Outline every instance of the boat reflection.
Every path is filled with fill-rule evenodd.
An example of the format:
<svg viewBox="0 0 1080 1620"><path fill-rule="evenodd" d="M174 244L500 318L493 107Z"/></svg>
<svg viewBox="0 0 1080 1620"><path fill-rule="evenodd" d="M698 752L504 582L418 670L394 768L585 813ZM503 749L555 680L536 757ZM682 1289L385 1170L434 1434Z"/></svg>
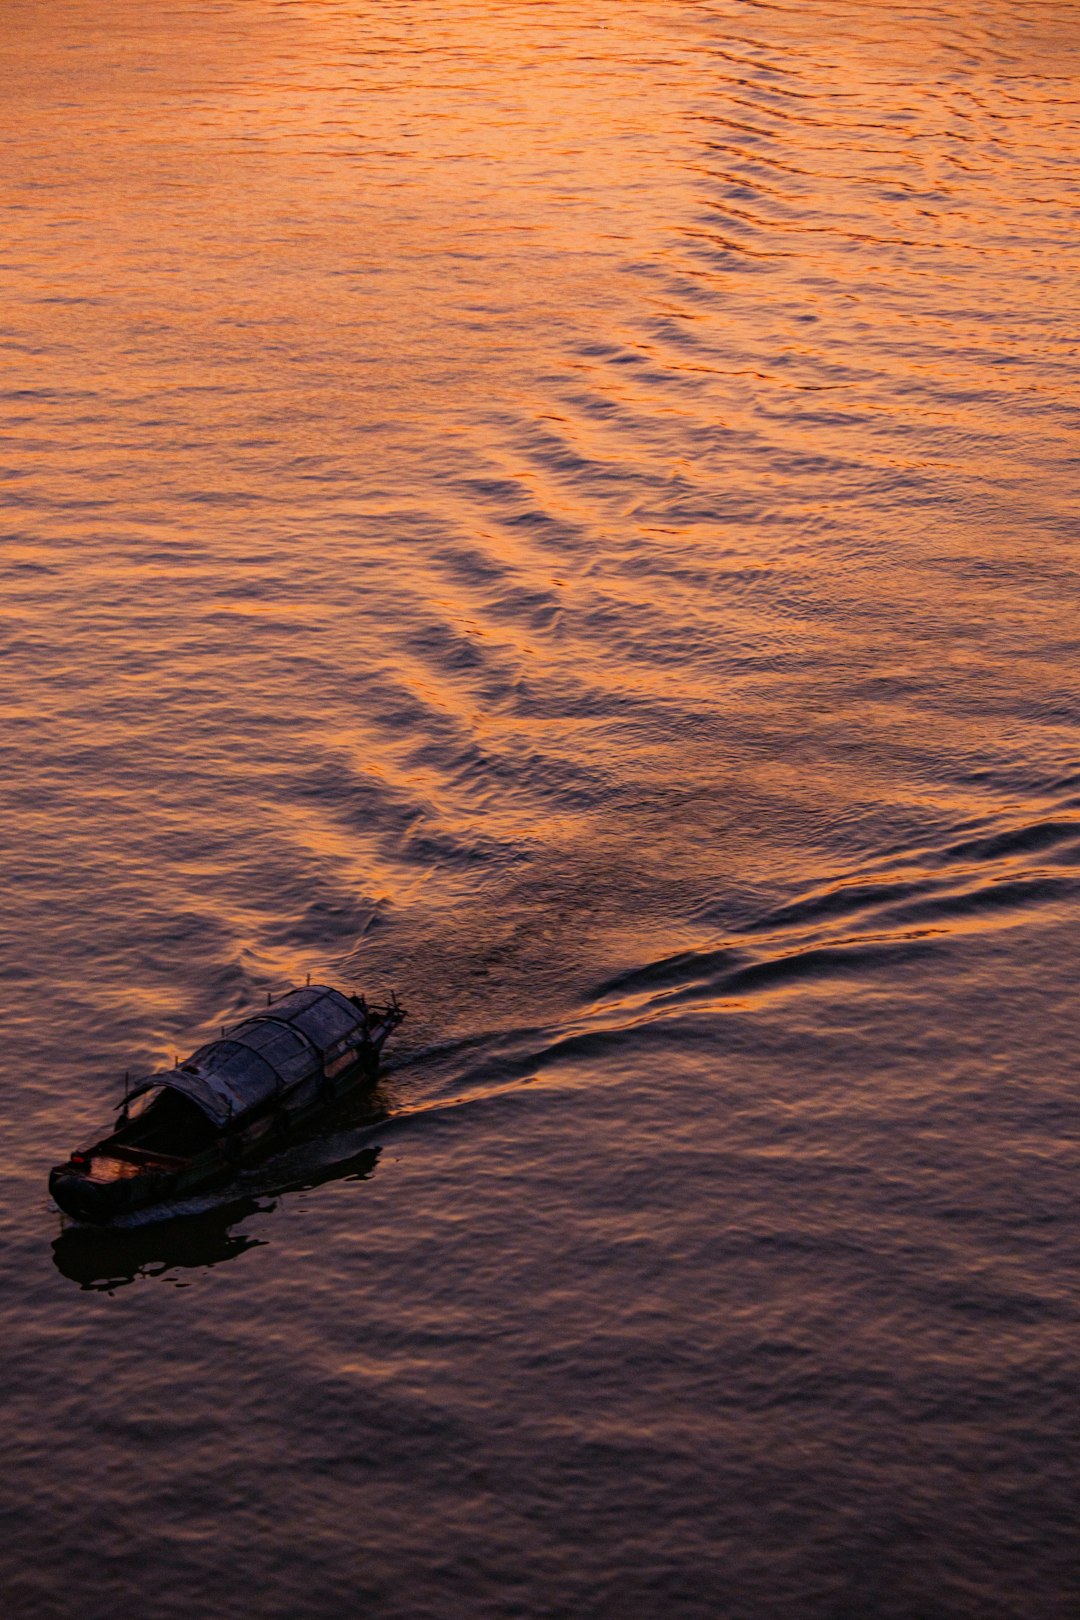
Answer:
<svg viewBox="0 0 1080 1620"><path fill-rule="evenodd" d="M334 1181L367 1179L373 1174L381 1148L368 1145L346 1158L333 1161L288 1181L267 1184L265 1190L229 1197L226 1189L213 1209L201 1208L132 1227L93 1227L81 1224L68 1225L53 1242L53 1261L58 1271L85 1291L110 1292L139 1280L160 1277L185 1287L176 1273L213 1268L269 1243L269 1239L233 1229L252 1215L271 1213L280 1197Z"/></svg>

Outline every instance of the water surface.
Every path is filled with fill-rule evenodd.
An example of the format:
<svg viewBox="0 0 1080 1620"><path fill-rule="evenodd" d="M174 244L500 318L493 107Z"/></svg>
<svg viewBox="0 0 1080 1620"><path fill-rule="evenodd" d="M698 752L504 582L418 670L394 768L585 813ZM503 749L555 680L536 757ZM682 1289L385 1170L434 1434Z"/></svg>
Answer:
<svg viewBox="0 0 1080 1620"><path fill-rule="evenodd" d="M486 1616L662 1620L1070 1620L1077 1610L1077 885L1080 856L1075 509L1078 9L1069 3L438 0L8 2L3 14L3 748L4 1203L4 1608L19 1620ZM108 1238L61 1226L45 1195L46 1168L110 1113L125 1071L154 1067L305 974L377 992L392 985L411 1011L375 1096L217 1198Z"/></svg>

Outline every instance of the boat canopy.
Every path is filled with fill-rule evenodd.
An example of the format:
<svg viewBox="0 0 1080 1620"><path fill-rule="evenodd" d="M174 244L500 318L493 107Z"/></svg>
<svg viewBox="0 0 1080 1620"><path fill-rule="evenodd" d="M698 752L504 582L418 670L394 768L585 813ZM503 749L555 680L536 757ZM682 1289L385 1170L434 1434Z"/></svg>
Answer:
<svg viewBox="0 0 1080 1620"><path fill-rule="evenodd" d="M165 1087L189 1097L218 1128L322 1072L324 1058L330 1050L347 1045L351 1036L359 1045L367 1031L367 1014L346 996L329 986L311 986L290 992L258 1014L236 1026L226 1037L206 1044L179 1068L147 1076L128 1093L128 1102L154 1088Z"/></svg>

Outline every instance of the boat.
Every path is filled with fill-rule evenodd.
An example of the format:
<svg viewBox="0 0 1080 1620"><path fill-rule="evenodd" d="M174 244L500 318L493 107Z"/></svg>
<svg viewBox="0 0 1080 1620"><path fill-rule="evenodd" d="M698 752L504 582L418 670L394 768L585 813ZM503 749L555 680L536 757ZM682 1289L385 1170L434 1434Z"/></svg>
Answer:
<svg viewBox="0 0 1080 1620"><path fill-rule="evenodd" d="M198 1050L185 1062L127 1085L116 1125L51 1169L48 1189L60 1210L80 1221L103 1225L139 1209L180 1198L231 1177L245 1163L283 1145L295 1130L352 1090L375 1079L383 1044L406 1015L395 997L376 1005L325 984L290 990Z"/></svg>

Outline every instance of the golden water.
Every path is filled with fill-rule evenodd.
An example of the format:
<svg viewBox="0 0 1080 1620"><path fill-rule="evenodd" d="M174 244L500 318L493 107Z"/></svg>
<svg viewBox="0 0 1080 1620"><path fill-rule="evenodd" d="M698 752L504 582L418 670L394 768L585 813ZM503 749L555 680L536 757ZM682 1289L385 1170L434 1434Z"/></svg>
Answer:
<svg viewBox="0 0 1080 1620"><path fill-rule="evenodd" d="M954 1620L1075 1614L1077 955L1076 243L1080 13L1074 4L549 0L216 0L9 0L2 13L3 510L5 1141L6 1613L23 1616L521 1616ZM109 1239L58 1229L45 1171L110 1112L123 1071L169 1061L265 993L307 974L375 991L393 985L411 1011L374 1106L177 1219Z"/></svg>

